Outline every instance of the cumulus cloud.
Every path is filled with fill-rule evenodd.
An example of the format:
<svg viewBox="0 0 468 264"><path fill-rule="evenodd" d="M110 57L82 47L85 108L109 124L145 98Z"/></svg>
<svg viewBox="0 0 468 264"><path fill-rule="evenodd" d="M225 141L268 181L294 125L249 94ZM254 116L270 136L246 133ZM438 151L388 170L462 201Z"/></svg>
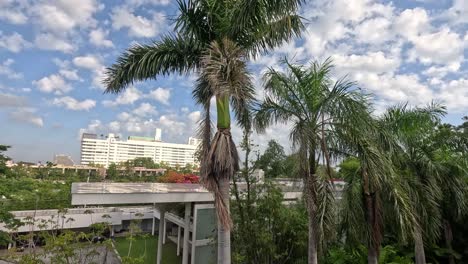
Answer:
<svg viewBox="0 0 468 264"><path fill-rule="evenodd" d="M10 66L14 63L14 60L10 58L8 59L7 59L0 64L0 76L3 75L10 79L19 79L23 77L24 76L20 73L15 72Z"/></svg>
<svg viewBox="0 0 468 264"><path fill-rule="evenodd" d="M12 24L24 24L26 23L28 19L23 10L22 5L19 4L14 1L4 0L6 1L0 1L0 19Z"/></svg>
<svg viewBox="0 0 468 264"><path fill-rule="evenodd" d="M75 81L77 80L81 80L77 72L77 70L61 69L59 70L59 74L63 76L65 78L69 80Z"/></svg>
<svg viewBox="0 0 468 264"><path fill-rule="evenodd" d="M3 34L1 30L0 33L0 48L3 48L15 53L17 53L24 49L28 48L32 45L30 43L23 38L24 37L16 32L15 32L9 35Z"/></svg>
<svg viewBox="0 0 468 264"><path fill-rule="evenodd" d="M434 99L434 93L428 86L422 83L418 75L412 74L399 74L395 75L389 74L378 75L374 73L364 73L356 75L356 79L360 85L387 102L388 105L390 105L402 102L408 102L411 104L424 104L428 103Z"/></svg>
<svg viewBox="0 0 468 264"><path fill-rule="evenodd" d="M432 66L423 71L423 74L429 76L433 77L442 78L446 76L449 73L457 72L460 68L460 63L456 62L445 66Z"/></svg>
<svg viewBox="0 0 468 264"><path fill-rule="evenodd" d="M443 83L441 87L438 91L439 97L446 105L449 111L453 111L457 113L466 113L468 110L468 79L460 78L461 79L452 80L446 83Z"/></svg>
<svg viewBox="0 0 468 264"><path fill-rule="evenodd" d="M141 103L139 107L133 110L132 113L138 116L143 117L157 114L156 108L150 104L148 103Z"/></svg>
<svg viewBox="0 0 468 264"><path fill-rule="evenodd" d="M142 97L142 93L136 88L132 86L132 87L127 88L123 93L119 94L115 100L105 100L101 103L105 106L112 107L120 105L125 105L132 104L138 100Z"/></svg>
<svg viewBox="0 0 468 264"><path fill-rule="evenodd" d="M163 14L157 12L153 13L152 17L148 18L138 15L133 14L128 8L124 7L117 7L113 9L111 16L113 30L119 30L124 28L128 30L129 36L138 37L155 37L161 30L165 25L166 22Z"/></svg>
<svg viewBox="0 0 468 264"><path fill-rule="evenodd" d="M462 39L458 33L453 32L448 28L444 28L439 31L429 34L425 34L415 37L413 37L411 41L414 46L409 53L409 57L411 61L417 60L424 64L436 63L439 64L450 64L459 62L463 60L463 56L464 44ZM448 49L447 43L451 43Z"/></svg>
<svg viewBox="0 0 468 264"><path fill-rule="evenodd" d="M188 116L189 120L193 123L198 123L199 119L200 121L201 116L201 112L199 111L193 111L195 112L191 112Z"/></svg>
<svg viewBox="0 0 468 264"><path fill-rule="evenodd" d="M36 81L33 81L33 83L41 92L48 93L53 93L59 95L66 93L72 90L72 87L65 81L63 77L57 74L53 74Z"/></svg>
<svg viewBox="0 0 468 264"><path fill-rule="evenodd" d="M74 57L73 62L76 66L90 70L94 70L98 69L102 66L99 59L96 57L91 55L88 55L84 56Z"/></svg>
<svg viewBox="0 0 468 264"><path fill-rule="evenodd" d="M391 22L389 19L382 17L378 17L376 18L368 19L364 21L356 27L356 37L358 42L365 43L371 43L377 45L383 43L387 41L392 40L393 36L391 29Z"/></svg>
<svg viewBox="0 0 468 264"><path fill-rule="evenodd" d="M59 37L55 35L48 33L41 33L35 37L35 41L34 42L37 47L44 50L55 50L60 51L66 53L70 53L76 50L76 47L69 42L66 38Z"/></svg>
<svg viewBox="0 0 468 264"><path fill-rule="evenodd" d="M168 0L129 0L125 1L125 3L127 6L134 7L139 7L145 5L167 5L171 2Z"/></svg>
<svg viewBox="0 0 468 264"><path fill-rule="evenodd" d="M468 5L466 1L464 0L454 0L452 6L447 10L443 13L442 17L447 18L451 23L455 25L468 23Z"/></svg>
<svg viewBox="0 0 468 264"><path fill-rule="evenodd" d="M428 32L432 28L430 24L430 20L428 15L425 9L419 8L412 9L406 9L399 14L394 24L394 28L397 33L409 39L416 37L422 33Z"/></svg>
<svg viewBox="0 0 468 264"><path fill-rule="evenodd" d="M96 106L96 101L90 99L86 99L82 101L79 101L74 98L69 96L59 98L55 98L52 103L55 105L64 107L67 109L77 111L81 111L83 110L88 111Z"/></svg>
<svg viewBox="0 0 468 264"><path fill-rule="evenodd" d="M73 60L74 65L89 70L93 72L92 81L93 86L100 89L104 90L105 88L104 84L102 83L104 76L105 70L105 66L103 66L99 58L93 55L85 55L87 56L83 56L75 57Z"/></svg>
<svg viewBox="0 0 468 264"><path fill-rule="evenodd" d="M356 54L345 55L341 54L335 54L331 57L334 63L341 74L358 74L362 72L366 72L377 73L377 74L393 72L400 66L400 61L398 56L387 55L380 51L376 52L369 52L365 54L360 55Z"/></svg>
<svg viewBox="0 0 468 264"><path fill-rule="evenodd" d="M98 47L105 47L109 48L114 47L114 45L111 40L108 40L107 38L109 34L109 31L108 31L100 28L92 30L89 34L89 37L90 43Z"/></svg>
<svg viewBox="0 0 468 264"><path fill-rule="evenodd" d="M171 94L171 93L170 89L166 88L162 88L160 87L154 90L153 90L148 94L149 98L153 99L157 101L166 105L168 105Z"/></svg>
<svg viewBox="0 0 468 264"><path fill-rule="evenodd" d="M97 21L92 17L95 13L103 8L103 5L98 3L98 1L94 0L66 1L68 0L46 0L37 2L31 9L37 24L45 31L53 32L57 34L62 34L75 28L78 27L86 28L95 25Z"/></svg>

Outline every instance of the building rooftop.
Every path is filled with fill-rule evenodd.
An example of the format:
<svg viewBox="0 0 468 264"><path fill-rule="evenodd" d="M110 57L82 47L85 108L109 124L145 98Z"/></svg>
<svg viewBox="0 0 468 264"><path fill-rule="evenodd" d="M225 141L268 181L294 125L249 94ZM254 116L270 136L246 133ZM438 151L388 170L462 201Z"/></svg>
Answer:
<svg viewBox="0 0 468 264"><path fill-rule="evenodd" d="M200 184L163 183L103 183L72 183L72 187L71 191L72 197L72 205L97 204L140 204L190 202L212 202L214 199L212 194Z"/></svg>
<svg viewBox="0 0 468 264"><path fill-rule="evenodd" d="M73 183L71 194L92 194L115 193L184 193L208 193L208 190L199 184L166 183L95 183Z"/></svg>

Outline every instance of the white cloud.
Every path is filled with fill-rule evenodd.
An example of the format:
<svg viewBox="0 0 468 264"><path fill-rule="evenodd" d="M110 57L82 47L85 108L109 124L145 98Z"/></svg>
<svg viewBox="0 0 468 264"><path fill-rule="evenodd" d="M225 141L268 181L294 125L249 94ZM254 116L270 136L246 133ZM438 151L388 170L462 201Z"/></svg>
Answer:
<svg viewBox="0 0 468 264"><path fill-rule="evenodd" d="M457 24L461 24L468 23L468 4L466 0L453 0L453 4L449 9L444 12L443 17L448 19L451 23L457 25Z"/></svg>
<svg viewBox="0 0 468 264"><path fill-rule="evenodd" d="M90 70L96 70L102 67L102 65L99 59L96 57L92 55L88 55L84 56L74 57L73 62L76 66Z"/></svg>
<svg viewBox="0 0 468 264"><path fill-rule="evenodd" d="M357 41L363 43L380 44L387 41L391 40L393 36L390 30L391 24L390 20L386 18L382 17L375 18L369 19L366 20L356 27L356 33Z"/></svg>
<svg viewBox="0 0 468 264"><path fill-rule="evenodd" d="M60 51L66 53L70 53L77 49L76 48L76 47L71 44L67 39L48 33L44 33L37 35L34 42L37 47L44 50L55 50Z"/></svg>
<svg viewBox="0 0 468 264"><path fill-rule="evenodd" d="M440 67L436 66L432 66L422 72L424 73L422 74L433 77L442 78L448 74L449 73L453 72L457 72L460 68L460 63L456 62L454 63L452 63L446 66L442 66Z"/></svg>
<svg viewBox="0 0 468 264"><path fill-rule="evenodd" d="M171 94L170 89L166 88L162 88L160 87L156 89L151 91L148 95L149 97L166 105L168 105Z"/></svg>
<svg viewBox="0 0 468 264"><path fill-rule="evenodd" d="M419 35L421 36L413 37L411 41L414 46L409 53L409 58L412 62L417 60L424 64L436 63L441 64L449 64L459 62L463 60L463 56L464 44L458 33L453 32L448 28L444 28L439 31L434 33ZM449 47L446 45L450 43Z"/></svg>
<svg viewBox="0 0 468 264"><path fill-rule="evenodd" d="M105 128L105 127L100 120L91 120L87 127L79 129L79 136L78 138L80 139L82 134L85 133L105 133L107 132Z"/></svg>
<svg viewBox="0 0 468 264"><path fill-rule="evenodd" d="M161 30L165 25L166 22L163 14L156 11L151 19L141 16L134 15L128 8L122 7L118 7L113 9L111 16L113 30L119 30L123 28L127 28L129 36L138 37L155 37Z"/></svg>
<svg viewBox="0 0 468 264"><path fill-rule="evenodd" d="M75 57L72 62L77 66L86 69L90 70L93 72L92 81L93 86L100 89L104 90L105 88L104 84L102 82L104 78L105 70L105 66L103 66L99 58L95 56L91 55L88 55L84 56Z"/></svg>
<svg viewBox="0 0 468 264"><path fill-rule="evenodd" d="M52 103L58 106L62 106L70 110L81 111L83 110L88 111L96 106L96 101L90 99L86 99L82 101L79 101L74 98L69 96L59 98L55 98Z"/></svg>
<svg viewBox="0 0 468 264"><path fill-rule="evenodd" d="M105 100L102 102L104 106L113 107L113 106L124 105L132 104L138 100L142 97L142 93L136 88L132 86L132 87L127 88L123 93L119 94L115 100Z"/></svg>
<svg viewBox="0 0 468 264"><path fill-rule="evenodd" d="M394 29L395 27L396 32L405 37L409 39L416 37L422 33L428 32L431 28L429 17L425 9L420 8L413 9L407 9L400 13L395 22Z"/></svg>
<svg viewBox="0 0 468 264"><path fill-rule="evenodd" d="M466 113L468 110L468 79L460 78L462 79L452 80L443 84L438 92L438 96L443 102L447 107L449 111L453 111L459 113Z"/></svg>
<svg viewBox="0 0 468 264"><path fill-rule="evenodd" d="M141 103L139 107L133 110L132 113L138 116L143 117L151 115L156 115L157 113L155 107L148 103Z"/></svg>
<svg viewBox="0 0 468 264"><path fill-rule="evenodd" d="M10 79L19 79L23 77L24 76L20 73L15 72L10 66L14 63L14 60L10 58L8 59L7 59L0 64L0 76L3 75Z"/></svg>
<svg viewBox="0 0 468 264"><path fill-rule="evenodd" d="M173 115L162 115L159 119L159 124L163 127L164 127L168 130L169 130L173 133L180 135L184 133L182 132L186 126L186 123L177 120L177 116Z"/></svg>
<svg viewBox="0 0 468 264"><path fill-rule="evenodd" d="M378 73L377 74L393 72L399 67L400 63L400 58L385 54L380 51L378 52L370 52L366 54L362 55L358 55L354 54L349 55L335 54L331 57L333 61L340 73L340 75L351 74L349 73L358 74L364 72Z"/></svg>
<svg viewBox="0 0 468 264"><path fill-rule="evenodd" d="M361 22L368 18L383 17L389 20L393 14L394 8L391 3L385 5L368 0L356 0L352 1L344 0L320 0L312 2L310 11L306 9L305 13L310 14L312 23L308 26L304 35L306 49L309 54L315 57L321 57L331 43L344 39L349 38L351 34L355 33L354 28ZM360 34L370 34L370 29L363 27ZM375 41L382 36L373 36Z"/></svg>
<svg viewBox="0 0 468 264"><path fill-rule="evenodd" d="M93 72L93 76L92 81L93 86L102 90L103 90L106 88L104 84L103 85L103 81L105 77L105 73L106 69L105 66L103 66Z"/></svg>
<svg viewBox="0 0 468 264"><path fill-rule="evenodd" d="M362 87L366 88L381 99L386 101L388 105L403 102L408 102L413 105L426 104L434 99L433 91L426 85L422 84L418 75L412 74L402 74L396 75L388 74L378 75L374 73L363 73L355 75L355 78Z"/></svg>
<svg viewBox="0 0 468 264"><path fill-rule="evenodd" d="M26 23L28 19L26 15L24 13L22 9L22 6L14 1L10 0L2 0L4 1L0 1L0 20L4 20L12 24L24 24Z"/></svg>
<svg viewBox="0 0 468 264"><path fill-rule="evenodd" d="M94 0L82 0L78 1L58 0L45 0L41 1L38 1L31 9L37 24L44 30L48 32L53 32L61 35L77 27L86 28L96 25L96 21L93 17L94 14L103 8L103 5Z"/></svg>
<svg viewBox="0 0 468 264"><path fill-rule="evenodd" d="M114 47L114 45L111 40L106 39L109 34L109 32L107 29L106 31L100 28L93 30L89 33L89 37L90 43L98 47L105 47L109 48Z"/></svg>
<svg viewBox="0 0 468 264"><path fill-rule="evenodd" d="M40 127L44 126L43 125L43 121L42 117L38 116L35 109L27 108L21 108L17 110L10 113L9 116L10 120L22 123L27 123Z"/></svg>
<svg viewBox="0 0 468 264"><path fill-rule="evenodd" d="M126 112L124 112L120 113L117 117L120 121L126 121L130 119L131 117L131 115L130 114Z"/></svg>
<svg viewBox="0 0 468 264"><path fill-rule="evenodd" d="M28 48L32 45L28 41L24 40L23 36L15 32L10 35L3 35L2 31L0 31L0 48L4 48L12 52L16 53L26 48Z"/></svg>
<svg viewBox="0 0 468 264"><path fill-rule="evenodd" d="M72 88L60 75L56 74L52 74L52 75L47 76L37 81L33 81L33 83L41 92L48 93L53 93L59 95L66 93L72 90Z"/></svg>
<svg viewBox="0 0 468 264"><path fill-rule="evenodd" d="M125 1L126 4L127 5L131 7L139 7L145 5L168 5L170 2L170 0L129 0Z"/></svg>
<svg viewBox="0 0 468 264"><path fill-rule="evenodd" d="M193 111L195 112L191 112L188 116L189 119L192 123L197 124L201 117L201 112L199 111Z"/></svg>
<svg viewBox="0 0 468 264"><path fill-rule="evenodd" d="M77 70L60 69L59 71L60 75L61 75L65 78L69 80L75 81L77 80L81 80L81 79L78 75Z"/></svg>

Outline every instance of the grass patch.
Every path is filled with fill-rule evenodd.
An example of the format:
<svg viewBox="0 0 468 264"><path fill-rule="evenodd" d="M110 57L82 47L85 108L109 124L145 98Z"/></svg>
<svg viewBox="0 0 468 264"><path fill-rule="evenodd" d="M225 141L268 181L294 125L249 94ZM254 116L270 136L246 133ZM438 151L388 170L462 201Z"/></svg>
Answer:
<svg viewBox="0 0 468 264"><path fill-rule="evenodd" d="M138 258L139 257L144 256L144 263L151 264L157 263L156 262L157 245L158 237L156 236L152 236L145 238L136 238L132 244L132 249L129 256ZM176 255L177 245L166 239L166 243L163 247L162 263L167 264L177 264L182 262L182 258ZM115 246L120 256L123 257L128 255L129 242L126 238L122 237L115 238ZM145 251L145 240L146 239L146 254Z"/></svg>

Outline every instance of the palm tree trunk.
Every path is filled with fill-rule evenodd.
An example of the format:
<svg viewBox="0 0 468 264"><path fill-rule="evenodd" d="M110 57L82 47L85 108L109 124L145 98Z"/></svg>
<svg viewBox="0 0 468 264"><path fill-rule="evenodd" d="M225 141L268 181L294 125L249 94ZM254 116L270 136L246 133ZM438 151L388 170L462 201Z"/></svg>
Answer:
<svg viewBox="0 0 468 264"><path fill-rule="evenodd" d="M309 212L309 219L308 234L309 238L308 249L308 264L316 264L318 263L317 254L317 237L316 230L314 222L314 217L315 213L313 212Z"/></svg>
<svg viewBox="0 0 468 264"><path fill-rule="evenodd" d="M379 250L380 244L378 240L379 234L377 234L378 230L376 230L378 226L377 226L375 214L376 210L375 205L375 201L370 189L369 175L364 168L362 172L363 180L363 190L365 198L366 213L367 223L369 226L370 234L370 238L368 244L368 264L377 264L379 256Z"/></svg>
<svg viewBox="0 0 468 264"><path fill-rule="evenodd" d="M230 234L230 230L223 225L223 224L218 221L218 264L231 264L231 251ZM227 209L229 209L229 179L220 179L219 183L222 196Z"/></svg>
<svg viewBox="0 0 468 264"><path fill-rule="evenodd" d="M378 251L375 246L370 245L368 251L368 264L377 264L378 262Z"/></svg>
<svg viewBox="0 0 468 264"><path fill-rule="evenodd" d="M424 247L424 245L422 235L422 231L420 227L416 227L414 234L415 252L415 263L418 264L425 264L426 262Z"/></svg>
<svg viewBox="0 0 468 264"><path fill-rule="evenodd" d="M452 247L453 235L451 226L449 221L448 220L444 220L444 236L446 244L446 248L450 250L449 260L449 264L455 264L455 259L452 253L453 248Z"/></svg>
<svg viewBox="0 0 468 264"><path fill-rule="evenodd" d="M315 174L311 174L306 180L306 194L308 214L308 240L309 238L308 245L308 264L318 264L317 241L318 236L316 224L315 219L316 215L315 192Z"/></svg>
<svg viewBox="0 0 468 264"><path fill-rule="evenodd" d="M231 136L230 127L229 96L225 95L216 96L217 116L217 125L218 129L212 141L208 155L204 178L204 183L207 188L214 193L216 207L218 218L218 264L231 264L231 259L230 231L232 224L229 210L230 190L230 178L239 170L239 159L236 148Z"/></svg>

